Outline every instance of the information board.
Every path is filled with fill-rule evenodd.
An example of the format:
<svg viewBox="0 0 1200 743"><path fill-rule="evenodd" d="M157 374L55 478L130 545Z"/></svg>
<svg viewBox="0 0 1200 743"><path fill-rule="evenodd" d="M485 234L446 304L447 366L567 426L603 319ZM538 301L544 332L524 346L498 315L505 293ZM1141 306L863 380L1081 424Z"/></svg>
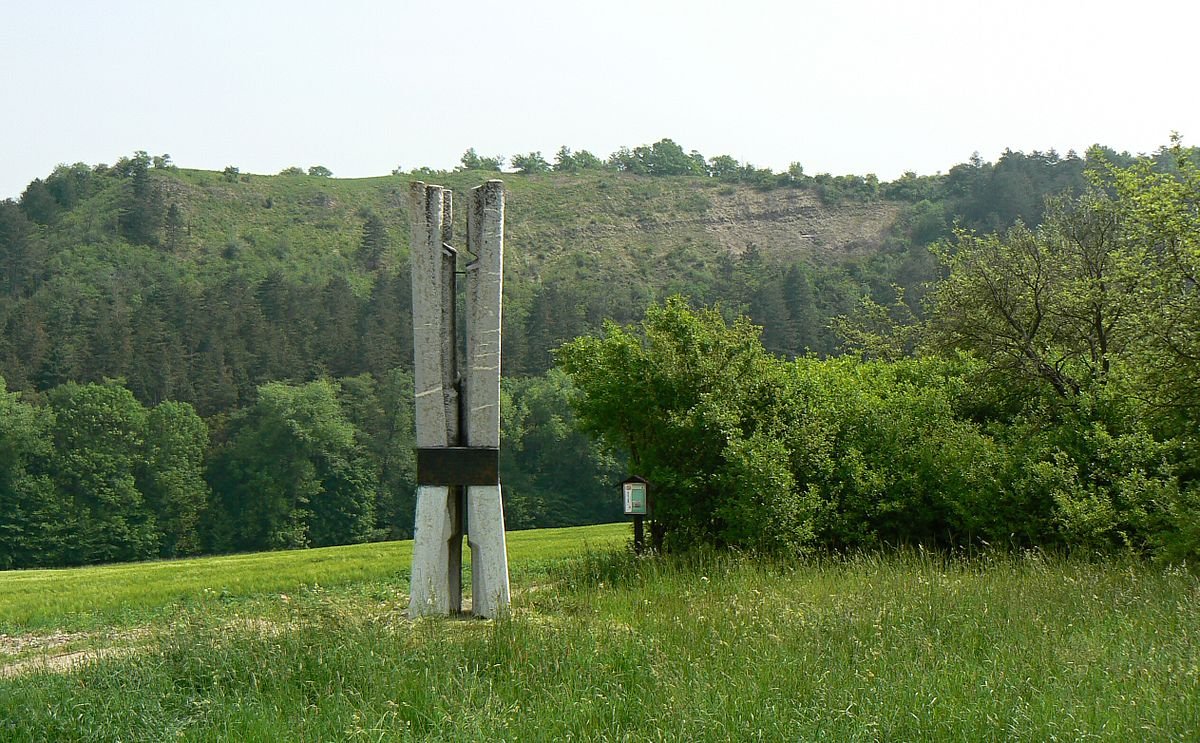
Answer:
<svg viewBox="0 0 1200 743"><path fill-rule="evenodd" d="M623 483L624 503L625 515L647 515L647 497L646 499L647 488L645 483L633 482Z"/></svg>

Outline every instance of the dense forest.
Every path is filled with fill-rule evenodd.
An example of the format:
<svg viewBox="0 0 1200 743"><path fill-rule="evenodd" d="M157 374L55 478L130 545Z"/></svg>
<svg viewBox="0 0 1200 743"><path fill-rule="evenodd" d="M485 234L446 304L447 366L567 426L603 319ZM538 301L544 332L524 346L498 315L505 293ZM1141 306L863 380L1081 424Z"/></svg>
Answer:
<svg viewBox="0 0 1200 743"><path fill-rule="evenodd" d="M19 200L0 203L0 511L0 567L64 564L406 537L411 533L413 494L410 288L403 193L413 178L438 182L462 192L503 168L504 160L467 151L454 172L421 169L373 179L339 180L320 165L267 176L179 169L168 158L140 152L109 165L65 165L28 185ZM663 298L679 293L731 320L742 314L762 328L761 343L774 357L824 359L884 338L869 320L922 319L931 282L949 270L936 247L968 235L1040 226L1050 197L1078 198L1104 168L1133 166L1135 157L1098 148L1079 154L1005 152L995 163L974 157L946 173L879 182L874 176L806 175L799 163L780 174L723 156L709 158L666 139L601 158L563 147L550 163L538 153L514 156L505 178L508 201L505 280L502 478L510 528L608 521L618 515L614 485L626 471L620 447L598 448L578 430L571 407L572 381L554 367L554 349L577 336L600 333L606 320L631 324ZM1179 149L1164 148L1148 160L1161 173L1178 168Z"/></svg>

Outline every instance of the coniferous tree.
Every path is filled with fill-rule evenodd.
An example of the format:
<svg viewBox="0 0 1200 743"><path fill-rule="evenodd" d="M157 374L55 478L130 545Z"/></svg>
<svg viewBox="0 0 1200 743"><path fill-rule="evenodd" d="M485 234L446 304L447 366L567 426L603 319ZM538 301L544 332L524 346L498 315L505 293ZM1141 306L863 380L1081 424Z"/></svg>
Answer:
<svg viewBox="0 0 1200 743"><path fill-rule="evenodd" d="M381 267L390 245L386 226L381 218L372 211L367 216L364 223L357 258L360 265L367 270L374 271Z"/></svg>
<svg viewBox="0 0 1200 743"><path fill-rule="evenodd" d="M403 539L412 538L416 488L415 465L415 433L413 419L413 381L411 372L403 369L392 369L378 379L366 374L342 379L339 399L347 416L361 435L361 443L373 468L373 478L378 484L374 508L376 522L373 539Z"/></svg>
<svg viewBox="0 0 1200 743"><path fill-rule="evenodd" d="M162 205L162 195L157 185L150 176L150 157L144 152L138 152L133 158L123 162L123 173L128 179L127 192L122 204L119 224L122 235L132 243L152 246L158 244L164 216Z"/></svg>
<svg viewBox="0 0 1200 743"><path fill-rule="evenodd" d="M349 283L343 275L336 275L328 281L321 291L317 308L321 320L315 323L318 335L315 341L315 350L325 369L335 378L353 375L362 371L360 340L357 330L358 302Z"/></svg>
<svg viewBox="0 0 1200 743"><path fill-rule="evenodd" d="M27 297L37 288L39 276L43 273L46 256L43 239L36 233L34 225L19 206L10 200L0 201L0 293L18 297Z"/></svg>
<svg viewBox="0 0 1200 743"><path fill-rule="evenodd" d="M411 368L413 351L411 305L411 279L405 262L394 273L382 272L377 277L369 299L362 309L363 315L359 324L362 341L362 363L365 369L378 378L382 377L392 369L399 367Z"/></svg>
<svg viewBox="0 0 1200 743"><path fill-rule="evenodd" d="M514 155L512 158L512 165L520 174L537 174L549 172L551 168L540 152L532 152L524 155Z"/></svg>
<svg viewBox="0 0 1200 743"><path fill-rule="evenodd" d="M587 331L586 308L579 303L580 294L571 287L557 282L547 282L537 288L526 318L524 333L530 352L526 359L526 371L542 373L553 365L552 350L561 344Z"/></svg>
<svg viewBox="0 0 1200 743"><path fill-rule="evenodd" d="M164 219L165 235L164 247L174 253L182 249L184 243L186 227L185 221L181 210L176 202L171 202L167 209Z"/></svg>
<svg viewBox="0 0 1200 743"><path fill-rule="evenodd" d="M61 212L61 207L43 180L35 179L26 187L21 196L19 203L21 209L31 221L47 225L53 223Z"/></svg>

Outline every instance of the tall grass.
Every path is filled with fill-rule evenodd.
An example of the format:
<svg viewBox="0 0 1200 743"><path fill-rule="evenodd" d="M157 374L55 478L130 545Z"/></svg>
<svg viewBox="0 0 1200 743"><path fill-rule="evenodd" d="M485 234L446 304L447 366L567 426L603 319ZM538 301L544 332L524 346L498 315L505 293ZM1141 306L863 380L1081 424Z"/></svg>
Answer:
<svg viewBox="0 0 1200 743"><path fill-rule="evenodd" d="M522 573L511 614L499 621L403 620L401 606L312 587L269 615L244 616L240 624L200 603L186 607L159 630L142 656L107 659L69 674L44 674L0 681L0 740L458 740L484 736L500 740L1194 740L1200 723L1200 581L1193 573L1122 560L1088 561L1030 555L996 555L958 561L916 552L775 564L711 553L666 560L597 551Z"/></svg>

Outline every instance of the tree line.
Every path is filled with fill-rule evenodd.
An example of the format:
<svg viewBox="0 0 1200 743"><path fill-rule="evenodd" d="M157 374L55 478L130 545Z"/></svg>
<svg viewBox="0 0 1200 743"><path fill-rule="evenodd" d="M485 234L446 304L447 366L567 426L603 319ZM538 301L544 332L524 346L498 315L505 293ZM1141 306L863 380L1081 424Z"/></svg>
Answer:
<svg viewBox="0 0 1200 743"><path fill-rule="evenodd" d="M550 162L538 151L511 156L479 156L472 147L461 156L459 169L501 172L507 161L517 174L574 173L605 170L644 176L689 176L710 178L727 183L744 184L763 189L794 188L813 190L826 203L886 199L911 202L926 201L946 204L946 216L960 219L973 228L997 228L1011 223L1016 218L1036 223L1043 194L1082 188L1088 159L1072 150L1061 156L1056 150L1025 152L1006 149L995 163L986 162L976 152L968 161L954 166L945 174L919 176L911 170L892 182L882 182L873 174L860 175L806 174L802 163L794 161L781 173L738 160L729 154L707 157L695 149L688 151L668 137L652 144L620 148L603 159L586 150L575 150L563 145ZM1107 162L1128 166L1136 159L1128 153L1097 146L1092 150ZM1165 147L1155 153L1161 163L1170 163ZM436 175L441 171L420 167L421 174Z"/></svg>
<svg viewBox="0 0 1200 743"><path fill-rule="evenodd" d="M231 415L204 420L189 403L168 400L146 407L117 380L82 384L68 381L30 403L0 385L0 569L75 565L213 553L320 546L411 537L416 493L411 373L397 368L379 381L368 375L295 384L271 381L256 389L253 401ZM569 387L561 373L504 382L502 477L506 492L506 520L510 528L609 521L619 516L613 483L619 479L620 463L610 454L599 453L576 428L566 403Z"/></svg>

